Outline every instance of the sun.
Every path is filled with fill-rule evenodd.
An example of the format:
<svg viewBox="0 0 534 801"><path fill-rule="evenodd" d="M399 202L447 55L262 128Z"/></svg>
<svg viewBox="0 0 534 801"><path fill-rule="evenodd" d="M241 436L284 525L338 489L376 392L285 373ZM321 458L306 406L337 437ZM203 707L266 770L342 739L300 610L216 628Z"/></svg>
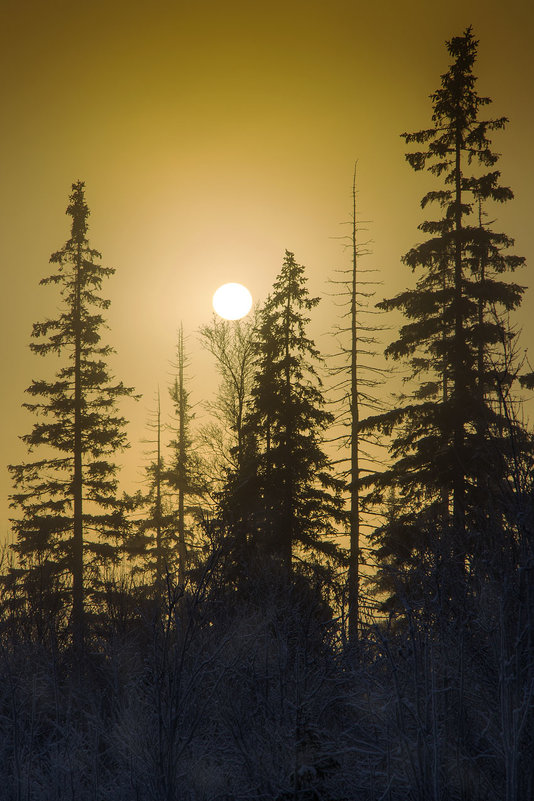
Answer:
<svg viewBox="0 0 534 801"><path fill-rule="evenodd" d="M252 298L251 294L247 288L241 284L237 283L226 283L218 288L214 294L212 302L215 312L221 317L228 320L236 320L242 318L250 311L252 304Z"/></svg>

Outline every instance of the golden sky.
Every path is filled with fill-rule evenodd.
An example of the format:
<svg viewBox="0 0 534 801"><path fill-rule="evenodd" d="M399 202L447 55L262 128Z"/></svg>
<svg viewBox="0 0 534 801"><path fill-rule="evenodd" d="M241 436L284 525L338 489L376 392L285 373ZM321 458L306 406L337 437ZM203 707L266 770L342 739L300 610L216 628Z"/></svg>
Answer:
<svg viewBox="0 0 534 801"><path fill-rule="evenodd" d="M495 140L505 183L513 188L517 200L496 211L496 228L516 237L516 252L527 257L530 266L517 279L528 286L534 260L532 131L534 118L534 14L530 0L453 0L439 4L430 0L187 0L0 0L0 78L2 99L0 209L0 244L2 271L2 412L0 435L3 464L23 461L26 452L17 437L31 429L32 417L19 408L30 380L45 375L45 362L29 352L31 323L56 314L57 293L37 284L49 272L48 258L69 237L68 220L64 214L72 181L85 180L90 211L90 242L117 271L103 291L111 300L109 341L118 352L113 364L117 376L143 393L143 400L125 411L130 420L129 490L143 461L145 425L157 385L167 385L180 320L190 337L192 391L197 402L209 391L210 364L199 349L194 332L211 318L211 293L225 280L245 283L258 301L265 297L279 271L285 247L307 266L311 294L325 295L334 269L347 263L339 238L349 214L353 162L358 159L358 203L373 245L366 266L380 268L383 285L378 296L389 295L409 285L412 277L399 259L419 239L420 197L431 188L429 176L414 173L405 162L401 133L430 125L429 97L449 63L444 41L472 24L479 42L478 90L492 98L491 113L510 117L508 129ZM518 321L523 327L523 346L534 348L534 301L528 292ZM337 313L327 297L318 309L314 330L320 346ZM1 533L8 530L6 506L11 483L4 467L0 475Z"/></svg>

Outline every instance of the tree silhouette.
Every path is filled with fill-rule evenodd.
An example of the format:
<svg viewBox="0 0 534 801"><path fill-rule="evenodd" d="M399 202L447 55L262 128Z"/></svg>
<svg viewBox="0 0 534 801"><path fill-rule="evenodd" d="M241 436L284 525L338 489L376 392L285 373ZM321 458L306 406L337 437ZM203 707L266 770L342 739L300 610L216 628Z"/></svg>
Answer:
<svg viewBox="0 0 534 801"><path fill-rule="evenodd" d="M256 323L257 309L247 319L231 321L219 319L214 315L211 323L200 327L199 331L201 344L215 358L217 371L221 379L215 401L206 403L207 410L217 421L203 429L203 438L210 465L206 464L207 477L213 476L212 484L217 489L228 472L239 474L246 449L244 440L243 427L246 405L250 395L254 354L253 336Z"/></svg>
<svg viewBox="0 0 534 801"><path fill-rule="evenodd" d="M160 600L164 595L166 573L175 571L177 560L175 516L169 500L165 478L168 471L162 455L162 430L160 392L158 388L155 411L147 425L155 434L155 439L143 440L154 446L151 451L152 458L145 468L145 491L139 490L133 495L124 495L125 504L134 517L130 522L131 531L126 544L128 555L133 561L132 573L142 575L144 586Z"/></svg>
<svg viewBox="0 0 534 801"><path fill-rule="evenodd" d="M62 249L52 255L50 261L57 266L57 271L40 282L44 285L58 285L63 308L56 319L34 324L32 335L37 341L30 344L31 350L41 356L59 355L64 362L54 379L33 381L27 391L36 401L23 405L39 418L30 433L22 437L29 449L40 448L44 456L39 460L10 467L17 491L12 497L12 506L19 508L23 516L13 523L18 537L14 547L20 558L26 581L32 581L36 572L42 576L45 565L50 578L68 572L72 578L72 621L74 641L78 648L83 646L86 586L83 573L88 564L98 572L98 567L117 561L124 522L121 506L116 497L116 468L111 455L126 447L125 420L116 410L120 397L133 395L133 390L113 381L106 360L113 351L110 346L101 344L101 332L105 325L103 314L110 303L99 295L103 280L115 271L99 264L100 254L89 246L87 235L89 210L85 198L84 183L78 180L73 186L66 214L72 218L71 236Z"/></svg>
<svg viewBox="0 0 534 801"><path fill-rule="evenodd" d="M176 541L178 553L178 582L180 586L184 585L189 558L188 540L191 536L190 525L192 513L199 511L199 504L204 491L205 482L201 472L199 455L191 431L191 425L193 417L190 400L190 394L187 388L187 373L188 361L185 349L183 326L181 325L178 334L175 369L176 374L169 391L174 409L174 420L172 426L174 437L170 443L171 455L168 468L165 473L165 480L170 489L177 494L177 508L175 514Z"/></svg>
<svg viewBox="0 0 534 801"><path fill-rule="evenodd" d="M360 489L361 477L375 468L380 444L375 436L362 433L360 423L364 413L384 408L384 401L377 396L376 387L384 381L384 371L377 360L377 324L371 321L370 316L379 314L375 308L369 309L370 299L374 296L377 283L361 265L361 257L369 254L365 247L360 244L357 210L356 166L355 164L352 185L352 204L349 242L351 264L349 269L336 270L337 277L331 281L336 288L337 305L344 308L341 322L336 324L335 333L339 348L328 370L336 380L332 390L336 407L336 423L340 430L335 439L348 456L338 458L346 481L349 499L349 547L347 589L349 642L357 643L360 617L360 581L362 560L363 500Z"/></svg>
<svg viewBox="0 0 534 801"><path fill-rule="evenodd" d="M399 564L408 562L412 552L425 546L417 532L419 526L435 532L439 520L447 530L447 550L441 554L462 573L471 552L472 531L480 527L480 511L489 501L488 486L505 477L508 429L504 430L498 401L502 386L512 383L515 369L505 354L515 336L507 321L507 313L519 305L524 288L500 277L522 265L525 259L507 253L514 240L485 224L483 211L490 202L504 203L514 197L510 189L500 184L500 172L493 168L499 156L491 150L490 132L504 128L507 118L484 119L480 112L491 100L477 94L473 69L478 44L471 28L446 43L453 62L441 79L441 86L432 96L432 128L402 135L408 144L426 145L426 149L406 154L407 161L416 170L427 168L440 185L423 196L421 207L436 206L441 210L439 218L426 220L418 227L428 237L405 254L404 263L419 274L416 286L378 304L383 310L400 310L408 319L386 352L391 358L408 360L412 379L419 383L411 398L405 398L397 409L371 421L386 433L395 431L391 451L394 460L391 468L375 479L375 500L383 501L388 488L395 485L404 514L377 534L387 555Z"/></svg>
<svg viewBox="0 0 534 801"><path fill-rule="evenodd" d="M254 334L257 323L257 308L245 318L233 321L223 320L214 316L210 324L199 329L201 345L214 357L220 380L215 400L206 403L205 407L213 420L201 429L200 436L203 447L202 466L212 505L211 538L217 530L217 537L223 536L225 540L225 549L232 554L229 578L234 581L236 573L240 575L249 559L250 522L257 510L255 491L252 484L255 468L255 450L253 442L244 429L245 412L249 401L253 374L254 350Z"/></svg>
<svg viewBox="0 0 534 801"><path fill-rule="evenodd" d="M306 327L309 321L305 313L317 305L319 298L309 298L303 267L296 262L293 254L286 251L282 269L260 314L255 343L256 355L250 406L246 414L244 428L246 436L256 454L251 486L255 486L256 528L262 547L280 561L286 571L290 572L293 557L298 550L338 557L339 551L333 540L337 523L344 519L341 491L343 482L333 477L328 459L321 446L321 437L333 418L326 410L319 377L315 366L320 356L312 340L306 336Z"/></svg>

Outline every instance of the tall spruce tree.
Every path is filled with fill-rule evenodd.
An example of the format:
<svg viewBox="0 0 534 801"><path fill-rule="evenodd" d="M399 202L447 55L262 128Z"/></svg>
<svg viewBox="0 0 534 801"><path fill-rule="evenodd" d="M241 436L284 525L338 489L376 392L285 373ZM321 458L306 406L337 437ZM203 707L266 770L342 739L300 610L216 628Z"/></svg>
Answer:
<svg viewBox="0 0 534 801"><path fill-rule="evenodd" d="M189 558L192 533L191 526L194 516L199 514L205 481L201 475L200 462L191 430L193 415L187 383L187 374L188 361L185 349L183 326L181 325L178 334L174 380L170 388L170 395L174 410L174 418L172 426L174 437L170 443L171 455L168 468L165 474L166 483L177 496L177 500L174 525L175 525L178 562L178 582L180 586L184 585Z"/></svg>
<svg viewBox="0 0 534 801"><path fill-rule="evenodd" d="M101 333L105 325L103 314L110 302L100 296L102 281L115 271L100 264L100 254L90 247L87 237L89 211L85 198L84 182L74 183L66 213L72 220L70 237L62 249L50 256L57 271L40 282L44 285L58 285L62 303L59 316L33 325L31 351L41 356L59 355L63 362L54 379L33 381L26 392L36 400L23 405L38 418L30 433L22 437L31 452L38 447L43 455L41 459L10 467L16 491L12 496L12 506L20 510L21 515L14 523L17 539L15 546L27 585L49 583L61 574L70 574L72 599L71 616L74 641L77 647L83 646L85 601L88 588L84 575L87 565L98 572L99 566L117 561L124 520L120 504L116 497L117 481L113 454L126 447L125 420L117 411L117 401L124 396L132 396L132 389L114 382L106 363L113 349L101 343Z"/></svg>
<svg viewBox="0 0 534 801"><path fill-rule="evenodd" d="M320 443L323 433L332 420L332 415L326 411L319 377L315 368L320 354L305 332L309 319L305 314L318 304L320 298L309 298L303 267L296 262L293 253L286 251L282 269L260 314L255 343L256 357L250 405L245 418L244 431L251 453L255 453L254 468L248 487L254 487L255 531L260 547L280 561L285 571L290 572L293 558L299 552L339 557L339 550L335 544L336 524L344 519L343 501L341 497L343 482L333 477L328 459Z"/></svg>
<svg viewBox="0 0 534 801"><path fill-rule="evenodd" d="M478 44L470 27L461 36L454 37L446 44L453 61L436 92L432 94L432 128L402 135L407 143L425 146L405 156L414 170L428 169L439 186L424 195L420 206L438 208L441 213L418 226L427 238L409 251L402 260L418 275L416 286L378 305L387 310L400 310L409 320L401 327L399 338L387 348L388 356L407 360L411 368L411 379L418 382L413 394L396 410L368 422L391 434L393 430L391 468L375 479L374 499L383 501L392 485L396 490L397 505L405 510L377 533L383 556L404 567L429 547L421 536L443 528L447 545L440 554L462 574L476 547L480 549L481 509L489 512L493 499L487 489L506 477L506 454L509 449L509 427L503 424L500 389L513 380L515 367L502 355L516 336L507 323L507 313L519 305L524 288L503 278L503 274L523 265L523 258L509 254L512 238L492 230L484 215L491 204L505 202L514 197L510 189L500 184L500 172L494 168L499 156L491 149L490 132L504 128L507 118L484 118L481 111L492 101L478 94L473 70Z"/></svg>

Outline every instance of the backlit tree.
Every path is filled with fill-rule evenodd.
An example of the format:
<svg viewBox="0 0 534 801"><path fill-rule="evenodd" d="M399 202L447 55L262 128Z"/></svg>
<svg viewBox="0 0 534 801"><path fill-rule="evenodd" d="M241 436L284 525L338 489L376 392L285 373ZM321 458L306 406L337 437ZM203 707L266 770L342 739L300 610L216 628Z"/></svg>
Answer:
<svg viewBox="0 0 534 801"><path fill-rule="evenodd" d="M510 438L502 410L502 389L513 382L518 368L508 357L515 335L508 323L508 313L519 305L524 288L503 277L523 264L524 259L508 252L514 241L505 234L495 232L485 216L489 208L514 197L510 189L501 185L497 154L491 149L490 134L505 127L506 118L487 118L482 113L491 100L478 94L473 70L478 44L470 28L446 44L453 63L441 79L441 86L432 96L432 128L402 135L407 143L424 146L405 157L415 170L427 169L438 186L425 194L420 205L438 209L438 214L418 226L426 238L407 253L403 260L417 275L416 286L378 304L386 310L400 310L407 319L397 339L387 347L387 356L408 361L415 388L395 410L369 422L388 434L393 431L392 467L374 480L376 500L383 501L392 486L396 489L397 504L404 510L378 534L384 557L404 565L427 548L420 533L446 529L446 545L441 555L461 573L480 545L481 513L499 512L490 508L496 497L490 489L506 478Z"/></svg>
<svg viewBox="0 0 534 801"><path fill-rule="evenodd" d="M58 316L33 325L31 349L40 356L58 356L62 363L54 378L33 381L27 391L33 400L23 405L38 418L30 433L22 437L30 452L39 449L41 459L10 467L16 489L11 504L22 513L14 523L17 536L16 549L27 583L40 582L45 574L49 583L52 577L67 573L71 579L73 636L77 646L82 646L84 633L84 612L87 590L84 574L90 568L93 582L97 577L99 567L117 562L125 521L116 495L117 481L114 454L127 446L124 419L117 410L117 403L123 396L132 396L132 390L113 380L106 360L114 350L100 340L105 325L103 314L110 304L100 293L103 280L113 274L114 269L100 265L100 254L90 247L87 236L89 210L85 198L84 184L78 180L72 187L67 213L71 220L71 236L63 247L50 257L56 271L40 283L59 287L61 306Z"/></svg>
<svg viewBox="0 0 534 801"><path fill-rule="evenodd" d="M250 478L250 485L256 506L255 535L265 550L280 561L287 572L291 569L293 557L300 553L338 557L339 552L334 540L337 523L344 519L343 502L341 496L343 482L334 478L322 444L325 429L332 421L332 415L326 411L320 380L316 370L319 354L312 340L307 336L308 312L318 304L319 298L309 298L303 267L296 262L293 254L286 251L282 269L260 313L255 342L255 369L249 408L245 418L244 431L250 450L255 456L250 462L253 473Z"/></svg>

